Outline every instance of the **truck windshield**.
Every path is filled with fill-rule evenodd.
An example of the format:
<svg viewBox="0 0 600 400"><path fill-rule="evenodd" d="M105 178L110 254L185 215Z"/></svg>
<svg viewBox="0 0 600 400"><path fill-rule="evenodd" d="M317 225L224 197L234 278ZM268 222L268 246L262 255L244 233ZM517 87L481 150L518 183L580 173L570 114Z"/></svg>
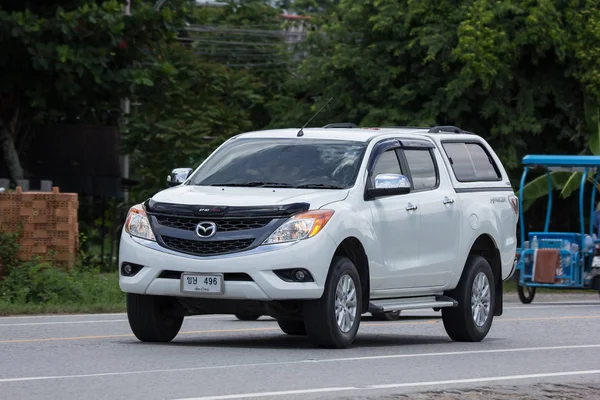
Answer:
<svg viewBox="0 0 600 400"><path fill-rule="evenodd" d="M230 186L275 187L333 189L344 189L352 186L358 174L358 169L366 147L365 143L353 141L331 140L299 138L239 138L232 141L219 149L191 178L189 184L204 186Z"/></svg>

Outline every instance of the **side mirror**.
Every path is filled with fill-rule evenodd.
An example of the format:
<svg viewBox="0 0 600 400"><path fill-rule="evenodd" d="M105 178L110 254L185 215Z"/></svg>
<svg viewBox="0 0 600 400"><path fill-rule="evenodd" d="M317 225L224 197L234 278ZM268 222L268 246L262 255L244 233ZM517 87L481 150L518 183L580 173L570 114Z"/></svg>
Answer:
<svg viewBox="0 0 600 400"><path fill-rule="evenodd" d="M167 182L169 187L171 187L179 185L186 181L190 175L194 171L190 168L176 168L178 169L173 169L167 178Z"/></svg>
<svg viewBox="0 0 600 400"><path fill-rule="evenodd" d="M387 196L406 194L410 193L411 189L411 184L409 180L406 176L398 174L380 174L375 177L375 188L367 188L367 197L370 199Z"/></svg>

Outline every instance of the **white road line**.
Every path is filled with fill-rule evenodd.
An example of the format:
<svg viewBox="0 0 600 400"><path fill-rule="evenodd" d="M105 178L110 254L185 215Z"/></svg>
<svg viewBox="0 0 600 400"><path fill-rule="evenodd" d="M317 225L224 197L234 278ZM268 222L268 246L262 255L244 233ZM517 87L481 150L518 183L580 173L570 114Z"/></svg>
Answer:
<svg viewBox="0 0 600 400"><path fill-rule="evenodd" d="M557 308L561 309L566 308L578 308L589 307L600 306L600 302L587 302L589 303L580 304L558 305L553 305L531 306L527 306L503 307L505 311L506 310L525 310L529 309L530 310L547 309L552 308L556 309Z"/></svg>
<svg viewBox="0 0 600 400"><path fill-rule="evenodd" d="M0 324L0 327L17 326L24 326L47 325L76 324L98 323L117 322L127 322L127 319L107 319L103 320L96 320L74 321L55 321L16 323L12 323ZM227 316L204 315L206 316L192 316L186 317L186 320L192 319L205 319L231 321L229 320L233 320ZM0 322L4 320L4 318L0 318Z"/></svg>
<svg viewBox="0 0 600 400"><path fill-rule="evenodd" d="M0 324L0 327L21 326L25 326L48 325L54 325L71 324L106 323L122 322L126 322L128 320L126 319L107 320L95 320L89 321L91 320L83 321L64 321L42 322L21 323L5 324Z"/></svg>
<svg viewBox="0 0 600 400"><path fill-rule="evenodd" d="M349 391L359 391L383 389L392 389L416 387L438 386L475 383L491 382L532 379L573 376L594 375L600 374L600 370L585 370L581 371L572 371L552 373L542 373L522 375L509 375L486 377L437 381L409 382L405 383L370 385L358 387L354 386L305 389L283 391L265 392L211 396L207 396L183 399L179 400L226 400L246 398L264 397L285 396L303 394Z"/></svg>
<svg viewBox="0 0 600 400"><path fill-rule="evenodd" d="M126 316L126 313L100 313L96 314L46 314L28 315L6 316L0 316L0 320L15 319L19 319L52 318L77 318L88 317L111 316L115 317L120 316Z"/></svg>
<svg viewBox="0 0 600 400"><path fill-rule="evenodd" d="M590 344L586 345L551 346L541 347L537 347L498 349L448 352L405 354L338 358L298 360L245 364L235 364L216 366L196 367L163 369L97 373L92 374L49 376L5 378L0 379L0 383L48 380L117 376L162 373L184 372L206 370L232 369L254 367L277 366L312 363L313 364L352 361L410 358L435 357L482 354L546 351L586 349L600 348L600 344Z"/></svg>
<svg viewBox="0 0 600 400"><path fill-rule="evenodd" d="M127 313L100 313L96 314L92 313L93 314L53 314L31 315L7 316L0 316L0 320L19 319L43 319L47 318L51 319L56 318L76 318L91 317L96 318L102 316L122 317L126 317ZM216 318L231 317L234 315L222 314L212 314L208 315L198 315L187 317L188 318L210 318L208 319Z"/></svg>

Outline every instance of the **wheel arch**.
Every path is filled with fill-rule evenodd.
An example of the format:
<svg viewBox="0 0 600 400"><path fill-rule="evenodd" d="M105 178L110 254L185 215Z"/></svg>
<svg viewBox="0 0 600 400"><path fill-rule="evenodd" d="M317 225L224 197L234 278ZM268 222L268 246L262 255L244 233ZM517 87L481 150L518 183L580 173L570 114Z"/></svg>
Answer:
<svg viewBox="0 0 600 400"><path fill-rule="evenodd" d="M494 316L500 316L503 312L503 289L502 272L501 255L495 240L490 234L482 233L474 241L469 251L469 255L477 255L483 257L490 265L494 279L495 289L495 303Z"/></svg>
<svg viewBox="0 0 600 400"><path fill-rule="evenodd" d="M334 254L334 257L339 256L343 256L349 258L356 267L360 278L362 291L362 314L368 311L370 295L370 277L368 256L363 245L359 239L353 236L348 236L338 246Z"/></svg>

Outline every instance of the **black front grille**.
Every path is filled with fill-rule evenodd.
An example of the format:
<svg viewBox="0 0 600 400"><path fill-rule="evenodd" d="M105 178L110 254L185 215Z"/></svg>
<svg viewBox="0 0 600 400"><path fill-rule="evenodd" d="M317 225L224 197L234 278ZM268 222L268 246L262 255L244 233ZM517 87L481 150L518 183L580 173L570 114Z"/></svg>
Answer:
<svg viewBox="0 0 600 400"><path fill-rule="evenodd" d="M176 238L167 236L162 236L162 239L167 247L173 250L185 253L202 256L225 254L243 250L251 246L255 239L220 240L222 241L200 241Z"/></svg>
<svg viewBox="0 0 600 400"><path fill-rule="evenodd" d="M227 232L262 228L268 224L271 220L270 218L249 218L247 219L229 219L213 220L217 225L217 231L222 232ZM183 230L194 231L198 223L204 220L172 216L156 216L158 223L163 226Z"/></svg>

